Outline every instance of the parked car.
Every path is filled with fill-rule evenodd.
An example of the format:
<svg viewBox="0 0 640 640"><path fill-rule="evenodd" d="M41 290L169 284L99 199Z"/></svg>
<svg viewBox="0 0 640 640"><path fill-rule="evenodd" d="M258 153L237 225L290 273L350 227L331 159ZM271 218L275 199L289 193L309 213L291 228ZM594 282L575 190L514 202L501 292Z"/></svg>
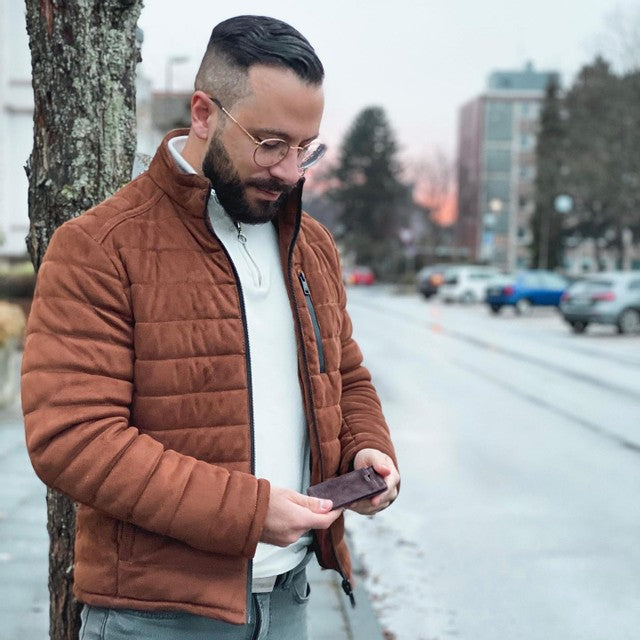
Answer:
<svg viewBox="0 0 640 640"><path fill-rule="evenodd" d="M594 274L572 284L562 296L560 304L560 310L565 320L575 333L583 333L591 323L615 325L619 333L640 333L640 272L614 272Z"/></svg>
<svg viewBox="0 0 640 640"><path fill-rule="evenodd" d="M372 269L366 266L355 266L345 272L343 277L346 284L353 285L371 285L375 283L375 275Z"/></svg>
<svg viewBox="0 0 640 640"><path fill-rule="evenodd" d="M565 278L553 272L542 270L524 270L508 276L498 276L487 288L486 302L493 313L499 313L504 306L513 306L517 314L525 314L534 306L558 306L562 295L569 283Z"/></svg>
<svg viewBox="0 0 640 640"><path fill-rule="evenodd" d="M416 285L418 290L424 297L428 299L436 294L440 286L444 280L444 274L447 268L447 265L437 264L423 267L416 275Z"/></svg>
<svg viewBox="0 0 640 640"><path fill-rule="evenodd" d="M488 285L499 273L498 269L494 267L484 266L464 265L450 268L445 271L444 277L444 281L439 288L437 296L446 302L454 302L471 303L485 300Z"/></svg>

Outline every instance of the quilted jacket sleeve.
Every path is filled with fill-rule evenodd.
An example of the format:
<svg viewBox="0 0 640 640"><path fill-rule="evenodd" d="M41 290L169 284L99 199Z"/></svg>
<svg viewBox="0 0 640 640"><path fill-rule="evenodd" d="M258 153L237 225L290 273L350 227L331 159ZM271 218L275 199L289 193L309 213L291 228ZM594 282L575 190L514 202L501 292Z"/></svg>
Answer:
<svg viewBox="0 0 640 640"><path fill-rule="evenodd" d="M141 433L129 422L133 388L133 326L126 282L100 243L91 237L76 220L64 225L55 233L41 267L28 326L23 360L22 395L28 451L35 471L46 484L78 501L153 532L174 537L192 546L210 552L252 557L263 528L269 497L269 483L244 473L230 471L162 447L161 443Z"/></svg>
<svg viewBox="0 0 640 640"><path fill-rule="evenodd" d="M372 383L369 371L363 364L363 358L360 348L352 336L352 323L346 308L346 293L341 279L338 279L341 319L341 358L340 369L342 384L341 408L343 420L340 436L342 453L341 457L340 474L350 470L354 457L361 449L368 448L378 449L392 458L397 468L397 460L387 424L383 415L380 400ZM340 273L340 259L335 245L331 239L336 273Z"/></svg>

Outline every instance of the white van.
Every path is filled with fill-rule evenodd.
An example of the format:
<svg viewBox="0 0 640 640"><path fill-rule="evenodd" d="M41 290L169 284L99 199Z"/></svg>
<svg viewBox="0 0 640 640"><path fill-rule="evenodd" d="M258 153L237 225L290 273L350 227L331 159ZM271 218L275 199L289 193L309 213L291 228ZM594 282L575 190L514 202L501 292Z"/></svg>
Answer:
<svg viewBox="0 0 640 640"><path fill-rule="evenodd" d="M454 302L471 303L484 301L487 287L493 278L500 274L497 268L488 266L466 265L464 266L458 266L447 270L444 275L444 281L438 291L438 295L444 302Z"/></svg>

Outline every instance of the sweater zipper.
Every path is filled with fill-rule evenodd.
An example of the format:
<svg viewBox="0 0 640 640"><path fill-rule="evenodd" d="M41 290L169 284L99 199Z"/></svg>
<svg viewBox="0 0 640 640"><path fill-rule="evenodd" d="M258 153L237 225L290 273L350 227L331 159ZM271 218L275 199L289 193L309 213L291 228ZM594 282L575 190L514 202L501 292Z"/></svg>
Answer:
<svg viewBox="0 0 640 640"><path fill-rule="evenodd" d="M236 221L235 224L237 231L237 239L243 249L245 255L252 268L255 283L257 287L262 287L262 274L259 267L247 247L247 237L243 233L241 223Z"/></svg>
<svg viewBox="0 0 640 640"><path fill-rule="evenodd" d="M246 310L243 291L239 276L235 266L223 242L220 241L213 228L208 213L208 204L211 193L210 189L205 202L204 213L204 218L206 226L211 234L218 242L227 258L232 270L237 286L245 344L245 363L247 374L247 385L249 400L250 453L250 470L252 475L255 475L255 459L253 395L252 384L249 336L246 315ZM248 565L246 591L246 611L247 625L252 623L252 578L253 564L250 558ZM238 231L240 240L241 231L239 227Z"/></svg>
<svg viewBox="0 0 640 640"><path fill-rule="evenodd" d="M300 271L298 275L305 298L306 303L312 322L317 346L319 359L319 368L321 373L325 373L325 360L320 328L307 281L304 272Z"/></svg>
<svg viewBox="0 0 640 640"><path fill-rule="evenodd" d="M324 468L315 412L312 388L312 382L310 377L308 357L303 337L301 317L295 301L293 274L293 251L298 235L301 222L301 188L298 195L297 210L298 216L289 249L288 258L288 274L289 290L292 297L300 339L300 347L303 361L307 392L307 400L309 408L311 431L314 436L318 453L321 474L321 478L325 479ZM341 584L342 589L349 598L352 607L356 607L356 603L351 584L338 558L332 533L329 533L334 559L342 579Z"/></svg>

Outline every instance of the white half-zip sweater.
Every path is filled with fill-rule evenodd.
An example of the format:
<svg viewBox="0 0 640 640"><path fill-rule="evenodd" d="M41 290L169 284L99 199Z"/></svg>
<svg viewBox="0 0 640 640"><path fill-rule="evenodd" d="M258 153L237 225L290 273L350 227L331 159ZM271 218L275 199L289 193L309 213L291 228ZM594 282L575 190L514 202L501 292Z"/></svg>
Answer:
<svg viewBox="0 0 640 640"><path fill-rule="evenodd" d="M236 269L242 289L249 339L250 364L253 396L255 476L268 479L272 485L291 489L304 493L309 482L309 443L303 404L298 377L297 346L291 308L281 266L276 228L271 223L237 226L219 203L213 190L208 205L208 213L213 230L226 249ZM276 576L293 568L303 560L311 541L310 532L291 546L282 548L259 542L253 561L253 579ZM187 136L170 139L168 147L178 167L186 173L196 173L181 155Z"/></svg>

